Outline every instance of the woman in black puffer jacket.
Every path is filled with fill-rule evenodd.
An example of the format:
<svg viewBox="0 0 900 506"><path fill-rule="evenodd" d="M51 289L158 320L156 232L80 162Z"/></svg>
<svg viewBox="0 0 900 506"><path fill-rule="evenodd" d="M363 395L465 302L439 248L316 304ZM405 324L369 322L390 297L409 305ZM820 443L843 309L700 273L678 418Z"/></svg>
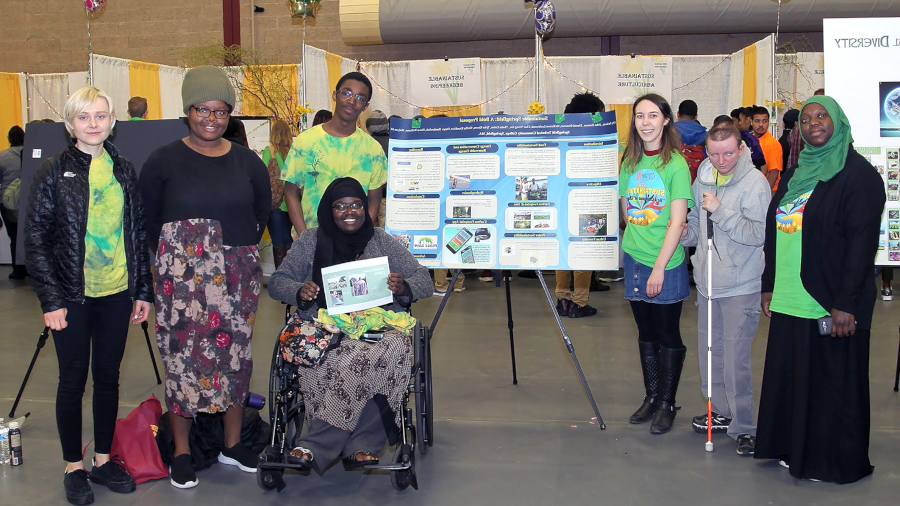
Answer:
<svg viewBox="0 0 900 506"><path fill-rule="evenodd" d="M153 297L142 202L132 163L119 155L115 147L106 141L115 122L112 100L99 89L86 86L69 97L64 110L65 125L74 141L68 149L43 162L36 173L32 184L24 236L27 265L44 314L44 324L52 330L60 368L56 407L57 421L66 469L64 484L67 498L71 504L91 504L94 498L88 480L107 486L115 492L126 493L135 490L135 482L123 467L109 458L117 416L119 367L124 353L129 319L135 324L146 320ZM85 472L81 451L82 399L90 363L93 376L93 400L95 455L90 476Z"/></svg>

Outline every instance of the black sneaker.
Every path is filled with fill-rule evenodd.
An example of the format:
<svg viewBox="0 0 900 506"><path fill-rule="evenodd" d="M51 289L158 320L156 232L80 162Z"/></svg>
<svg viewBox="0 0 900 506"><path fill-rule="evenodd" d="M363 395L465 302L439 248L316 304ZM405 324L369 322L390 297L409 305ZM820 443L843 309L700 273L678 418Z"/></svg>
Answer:
<svg viewBox="0 0 900 506"><path fill-rule="evenodd" d="M592 277L590 286L589 291L599 291L601 292L610 290L610 286Z"/></svg>
<svg viewBox="0 0 900 506"><path fill-rule="evenodd" d="M572 305L572 301L568 299L563 298L559 298L556 307L557 313L561 316L567 316L570 311L570 306Z"/></svg>
<svg viewBox="0 0 900 506"><path fill-rule="evenodd" d="M93 465L90 475L90 481L99 484L107 486L112 491L118 493L131 493L137 488L134 479L117 459L117 456L100 466Z"/></svg>
<svg viewBox="0 0 900 506"><path fill-rule="evenodd" d="M196 487L199 483L193 468L192 462L192 458L190 454L182 454L175 457L172 461L169 468L170 474L170 483L175 487L181 489L187 489Z"/></svg>
<svg viewBox="0 0 900 506"><path fill-rule="evenodd" d="M732 419L713 411L712 416L713 423L712 432L727 432L728 427L731 423ZM707 433L707 415L705 412L704 414L696 416L692 419L691 425L695 432L700 433Z"/></svg>
<svg viewBox="0 0 900 506"><path fill-rule="evenodd" d="M74 505L88 505L94 503L94 495L89 482L88 473L83 469L79 469L65 474L64 481L64 485L67 501Z"/></svg>
<svg viewBox="0 0 900 506"><path fill-rule="evenodd" d="M744 456L754 456L756 437L752 435L748 434L740 434L737 439L736 454Z"/></svg>
<svg viewBox="0 0 900 506"><path fill-rule="evenodd" d="M568 315L571 318L575 318L588 317L593 316L597 314L597 309L587 304L583 306L579 306L573 302Z"/></svg>
<svg viewBox="0 0 900 506"><path fill-rule="evenodd" d="M253 453L252 451L242 444L238 443L232 447L223 449L218 456L218 462L228 465L236 466L243 471L249 473L255 473L257 469L258 455Z"/></svg>

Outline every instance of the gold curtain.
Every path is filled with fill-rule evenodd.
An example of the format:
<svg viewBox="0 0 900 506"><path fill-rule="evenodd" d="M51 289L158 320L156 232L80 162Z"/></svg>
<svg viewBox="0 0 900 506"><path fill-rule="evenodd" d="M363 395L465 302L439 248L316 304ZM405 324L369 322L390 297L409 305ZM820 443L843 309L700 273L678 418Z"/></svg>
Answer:
<svg viewBox="0 0 900 506"><path fill-rule="evenodd" d="M147 120L162 119L162 114L159 77L159 64L136 61L131 61L129 65L129 74L130 92L132 97L139 96L147 99Z"/></svg>
<svg viewBox="0 0 900 506"><path fill-rule="evenodd" d="M17 125L22 126L21 89L18 73L10 73L0 72L0 134L0 149L7 149L9 145L6 134L12 126Z"/></svg>
<svg viewBox="0 0 900 506"><path fill-rule="evenodd" d="M756 103L757 87L757 48L755 44L751 44L743 49L744 67L743 82L742 105L749 106Z"/></svg>
<svg viewBox="0 0 900 506"><path fill-rule="evenodd" d="M273 116L273 110L279 111L279 117L291 123L293 116L293 112L297 105L297 65L292 63L287 65L271 65L249 66L244 68L242 102L242 114L250 116Z"/></svg>

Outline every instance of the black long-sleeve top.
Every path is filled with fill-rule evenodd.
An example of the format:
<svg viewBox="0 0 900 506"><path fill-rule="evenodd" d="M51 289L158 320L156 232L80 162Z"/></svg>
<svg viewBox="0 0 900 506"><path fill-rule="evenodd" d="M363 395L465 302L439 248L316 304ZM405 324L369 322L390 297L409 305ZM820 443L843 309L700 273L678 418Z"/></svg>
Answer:
<svg viewBox="0 0 900 506"><path fill-rule="evenodd" d="M806 205L803 217L802 256L800 277L805 290L827 311L837 309L854 315L858 327L870 330L876 295L874 279L874 261L878 246L881 217L886 199L883 182L874 167L851 146L843 169L829 181L818 183ZM796 169L792 167L783 176L769 207L766 223L765 262L761 292L773 292L777 265L775 216L780 202Z"/></svg>
<svg viewBox="0 0 900 506"><path fill-rule="evenodd" d="M210 157L194 151L180 139L154 151L143 165L139 181L145 206L148 243L156 252L163 224L171 222L202 218L216 220L221 224L224 246L245 246L258 244L267 223L271 204L271 190L266 166L252 150L233 143L229 152L219 157Z"/></svg>

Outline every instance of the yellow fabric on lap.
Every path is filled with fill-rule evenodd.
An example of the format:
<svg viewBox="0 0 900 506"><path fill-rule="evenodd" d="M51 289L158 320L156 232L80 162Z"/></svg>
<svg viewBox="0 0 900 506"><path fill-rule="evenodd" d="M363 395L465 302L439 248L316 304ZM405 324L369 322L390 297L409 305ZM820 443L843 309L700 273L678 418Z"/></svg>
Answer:
<svg viewBox="0 0 900 506"><path fill-rule="evenodd" d="M416 319L405 312L394 312L378 307L365 310L330 316L326 309L319 309L317 320L324 325L334 325L352 339L358 339L366 332L372 330L390 329L399 330L407 333L416 325Z"/></svg>

